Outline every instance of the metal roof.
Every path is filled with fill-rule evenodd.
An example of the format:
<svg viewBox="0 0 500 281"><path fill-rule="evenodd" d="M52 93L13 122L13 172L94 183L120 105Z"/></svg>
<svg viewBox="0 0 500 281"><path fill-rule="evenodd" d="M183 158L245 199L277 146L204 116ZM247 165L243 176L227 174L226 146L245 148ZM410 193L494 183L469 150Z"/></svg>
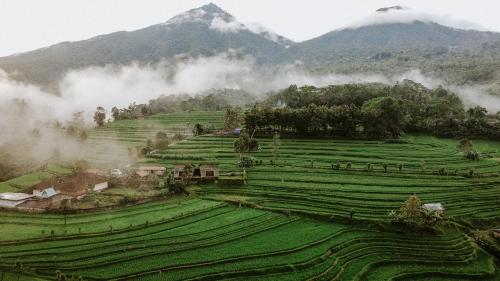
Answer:
<svg viewBox="0 0 500 281"><path fill-rule="evenodd" d="M33 197L33 195L24 193L19 193L8 192L4 193L0 193L0 198L1 200L18 201L27 199Z"/></svg>
<svg viewBox="0 0 500 281"><path fill-rule="evenodd" d="M440 203L427 203L429 204L425 204L422 206L426 209L436 211L443 211L444 209L443 205Z"/></svg>

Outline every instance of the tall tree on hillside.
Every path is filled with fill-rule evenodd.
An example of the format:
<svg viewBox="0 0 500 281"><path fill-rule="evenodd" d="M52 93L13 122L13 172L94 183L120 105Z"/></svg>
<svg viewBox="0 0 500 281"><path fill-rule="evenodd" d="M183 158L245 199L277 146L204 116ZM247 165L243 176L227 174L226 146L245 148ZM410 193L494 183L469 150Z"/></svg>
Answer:
<svg viewBox="0 0 500 281"><path fill-rule="evenodd" d="M238 106L234 108L230 108L226 109L224 117L224 129L227 130L232 130L236 128L240 125L240 114L241 110Z"/></svg>
<svg viewBox="0 0 500 281"><path fill-rule="evenodd" d="M402 217L409 222L413 222L415 223L419 221L421 217L422 206L422 202L416 194L411 195L408 200L401 206L400 211Z"/></svg>
<svg viewBox="0 0 500 281"><path fill-rule="evenodd" d="M94 114L94 121L97 125L98 127L102 127L104 124L106 117L106 112L104 108L100 106L98 106Z"/></svg>
<svg viewBox="0 0 500 281"><path fill-rule="evenodd" d="M114 121L119 120L120 116L120 111L116 106L112 108L111 113L114 120Z"/></svg>
<svg viewBox="0 0 500 281"><path fill-rule="evenodd" d="M280 136L278 132L275 132L273 136L272 143L272 150L273 164L276 164L276 162L279 156L279 149L280 151L281 143Z"/></svg>

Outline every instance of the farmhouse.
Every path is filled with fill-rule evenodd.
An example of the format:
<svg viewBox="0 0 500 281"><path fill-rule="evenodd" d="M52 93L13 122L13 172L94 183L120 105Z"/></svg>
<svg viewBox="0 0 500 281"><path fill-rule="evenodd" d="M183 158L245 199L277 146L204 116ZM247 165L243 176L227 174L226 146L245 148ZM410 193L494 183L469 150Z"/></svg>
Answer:
<svg viewBox="0 0 500 281"><path fill-rule="evenodd" d="M119 169L112 169L110 172L110 176L115 177L119 177L123 175L123 172Z"/></svg>
<svg viewBox="0 0 500 281"><path fill-rule="evenodd" d="M33 192L33 196L44 199L50 198L60 193L60 192L55 190L54 187L46 187L48 188L38 189L34 189Z"/></svg>
<svg viewBox="0 0 500 281"><path fill-rule="evenodd" d="M42 193L45 189L48 196L54 193L46 188L51 186L53 190L67 197L74 198L80 198L86 195L90 190L99 191L107 188L108 182L106 177L98 173L89 172L85 171L85 172L74 174L70 176L64 176L55 178L45 181L33 186L33 194L41 198L50 198L51 196L46 197L42 196Z"/></svg>
<svg viewBox="0 0 500 281"><path fill-rule="evenodd" d="M4 193L0 193L0 207L7 208L15 208L19 205L27 201L33 199L34 195L23 193L17 193L8 192Z"/></svg>
<svg viewBox="0 0 500 281"><path fill-rule="evenodd" d="M434 211L438 214L443 214L444 210L445 210L441 203L428 203L423 205L423 208L430 211Z"/></svg>
<svg viewBox="0 0 500 281"><path fill-rule="evenodd" d="M219 176L219 169L218 164L214 163L202 163L197 166L192 167L191 171L191 175L190 175L193 180L216 180ZM181 179L185 172L187 164L176 164L173 171L175 179Z"/></svg>
<svg viewBox="0 0 500 281"><path fill-rule="evenodd" d="M108 182L107 181L105 182L95 184L92 190L95 192L99 192L108 188L109 186Z"/></svg>
<svg viewBox="0 0 500 281"><path fill-rule="evenodd" d="M145 177L151 175L163 176L165 174L166 170L166 168L165 167L157 166L141 166L137 169L136 174L141 177Z"/></svg>

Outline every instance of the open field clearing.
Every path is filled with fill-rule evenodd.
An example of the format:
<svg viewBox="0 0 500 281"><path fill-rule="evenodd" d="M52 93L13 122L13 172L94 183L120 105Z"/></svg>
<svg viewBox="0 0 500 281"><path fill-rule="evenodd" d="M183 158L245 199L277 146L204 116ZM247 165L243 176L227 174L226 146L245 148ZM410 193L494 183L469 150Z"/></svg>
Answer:
<svg viewBox="0 0 500 281"><path fill-rule="evenodd" d="M272 163L271 139L258 138L261 150L247 154L262 163L246 169L247 185L220 187L215 184L201 184L190 187L198 196L182 197L96 212L67 215L66 225L63 214L28 214L0 211L0 271L6 272L3 280L17 280L16 262L22 262L21 280L55 280L56 271L85 280L374 280L499 280L500 276L494 256L478 246L470 236L454 228L444 227L436 234L397 233L377 226L386 223L388 212L398 208L411 194L416 193L424 203L439 202L446 208L445 214L451 225L488 229L499 225L500 212L497 207L500 196L500 143L474 140L475 146L484 157L478 161L466 160L456 149L456 141L425 136L406 136L406 143L387 143L380 141L309 139L282 139L277 161ZM111 157L116 153L127 153L127 147L143 144L161 129L170 135L186 131L198 121L221 128L221 113L194 113L166 114L145 119L120 121L91 133L89 140L96 143L118 144L119 149L102 146L98 157ZM169 171L176 162L218 162L222 173L241 172L233 146L235 137L204 135L177 142L139 161L165 165ZM104 193L133 193L124 186ZM446 173L438 173L444 168Z"/></svg>
<svg viewBox="0 0 500 281"><path fill-rule="evenodd" d="M33 234L22 238L13 234L3 238L0 244L0 268L10 270L17 261L22 261L24 273L42 278L53 278L57 269L68 276L83 276L85 280L213 280L240 278L267 280L385 280L391 276L399 276L400 280L412 280L413 276L424 277L426 273L438 271L445 277L451 278L457 274L480 280L494 280L496 273L493 258L474 245L463 234L446 234L438 236L419 236L388 233L333 223L319 222L254 209L230 207L221 203L196 199L151 203L114 212L70 216L68 226L60 225L61 217L49 216L37 220L32 217L15 214L1 218L21 221L19 230L28 232L35 224L40 229L57 228L56 236ZM85 224L86 230L76 234L73 229ZM64 229L69 230L67 235L57 234ZM125 225L125 217L127 222L134 222L132 227ZM113 225L113 231L105 228L109 224Z"/></svg>

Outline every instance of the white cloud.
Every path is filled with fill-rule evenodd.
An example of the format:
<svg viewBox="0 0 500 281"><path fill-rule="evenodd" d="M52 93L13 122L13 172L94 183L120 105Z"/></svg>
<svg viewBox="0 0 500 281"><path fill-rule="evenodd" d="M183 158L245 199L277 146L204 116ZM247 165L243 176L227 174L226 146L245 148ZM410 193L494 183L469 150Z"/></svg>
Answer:
<svg viewBox="0 0 500 281"><path fill-rule="evenodd" d="M234 33L236 33L243 30L247 30L247 28L242 24L233 19L225 20L225 19L221 17L215 16L211 22L210 24L210 28L221 32Z"/></svg>
<svg viewBox="0 0 500 281"><path fill-rule="evenodd" d="M357 28L371 25L395 23L411 23L416 21L420 21L428 23L435 23L459 29L467 29L487 31L485 28L477 24L467 21L457 19L450 15L439 15L416 11L408 8L402 9L393 9L383 12L376 12L369 16L359 21L352 23L344 28Z"/></svg>

